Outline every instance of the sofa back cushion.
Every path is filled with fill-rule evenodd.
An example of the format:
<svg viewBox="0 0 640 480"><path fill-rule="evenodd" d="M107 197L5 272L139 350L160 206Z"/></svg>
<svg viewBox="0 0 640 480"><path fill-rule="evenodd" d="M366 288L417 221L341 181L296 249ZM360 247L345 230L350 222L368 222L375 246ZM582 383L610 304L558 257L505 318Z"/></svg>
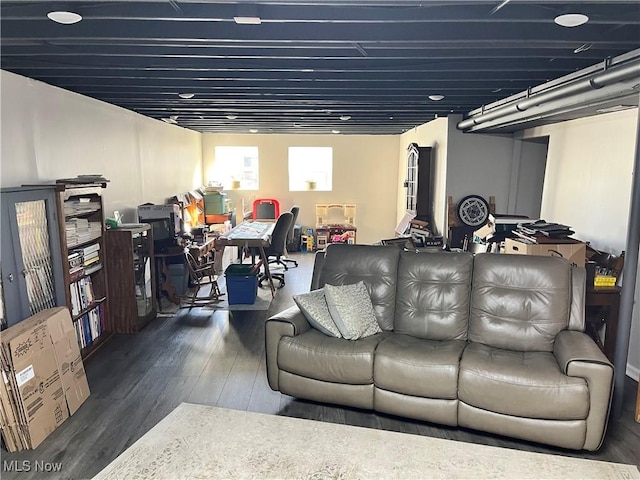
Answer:
<svg viewBox="0 0 640 480"><path fill-rule="evenodd" d="M498 348L522 351L552 351L555 338L558 333L568 327L572 298L571 266L566 259L554 257L514 255L480 254L475 256L471 300L471 308L468 337L470 342L476 342Z"/></svg>
<svg viewBox="0 0 640 480"><path fill-rule="evenodd" d="M471 284L473 265L473 256L468 253L424 253L402 252L398 269L398 284L396 296L396 315L394 325L394 332L401 333L428 340L467 340Z"/></svg>
<svg viewBox="0 0 640 480"><path fill-rule="evenodd" d="M357 283L362 280L369 291L377 320L382 330L392 330L395 311L396 284L398 263L400 248L366 245L331 244L327 248L319 280L320 288L326 284L337 286Z"/></svg>

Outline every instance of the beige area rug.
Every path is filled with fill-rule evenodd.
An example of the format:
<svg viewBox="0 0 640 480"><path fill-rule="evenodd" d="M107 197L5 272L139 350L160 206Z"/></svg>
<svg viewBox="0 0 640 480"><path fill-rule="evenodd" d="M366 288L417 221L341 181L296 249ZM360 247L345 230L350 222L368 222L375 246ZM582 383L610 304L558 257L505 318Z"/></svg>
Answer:
<svg viewBox="0 0 640 480"><path fill-rule="evenodd" d="M224 280L219 280L219 287L224 294L221 298L221 301L207 306L197 308L204 308L220 310L268 310L273 298L269 288L258 288L258 292L256 300L253 304L229 304L228 302ZM175 315L180 310L187 310L188 307L181 307L171 302L164 296L161 299L161 308L157 315L170 317ZM209 292L209 287L201 289L200 296L206 296Z"/></svg>
<svg viewBox="0 0 640 480"><path fill-rule="evenodd" d="M99 479L228 479L245 478L268 479L483 479L639 479L640 473L635 466L519 451L380 430L182 403L94 478Z"/></svg>

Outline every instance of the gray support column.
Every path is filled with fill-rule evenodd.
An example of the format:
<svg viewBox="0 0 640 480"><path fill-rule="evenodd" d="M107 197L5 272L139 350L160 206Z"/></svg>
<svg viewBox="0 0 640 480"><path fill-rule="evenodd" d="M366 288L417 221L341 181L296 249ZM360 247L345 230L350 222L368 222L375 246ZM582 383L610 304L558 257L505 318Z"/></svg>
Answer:
<svg viewBox="0 0 640 480"><path fill-rule="evenodd" d="M622 286L617 335L615 346L615 356L614 360L615 372L615 380L613 408L613 419L620 419L622 412L623 396L630 337L636 280L638 273L638 259L640 244L640 111L639 109L637 122L635 160L632 175L631 201L625 254L624 279Z"/></svg>

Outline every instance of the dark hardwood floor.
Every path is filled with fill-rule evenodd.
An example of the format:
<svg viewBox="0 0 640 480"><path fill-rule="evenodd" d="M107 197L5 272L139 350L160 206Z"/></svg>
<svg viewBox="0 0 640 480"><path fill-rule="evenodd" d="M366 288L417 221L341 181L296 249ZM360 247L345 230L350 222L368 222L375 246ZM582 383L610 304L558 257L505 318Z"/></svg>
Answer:
<svg viewBox="0 0 640 480"><path fill-rule="evenodd" d="M308 291L313 261L312 254L295 254L300 266L286 271L286 286L278 292L268 312L252 311L227 312L203 309L183 310L174 317L159 317L136 335L116 335L86 366L92 395L77 413L70 418L35 450L12 454L2 451L2 478L71 478L78 479L91 478L182 402L188 402L388 430L529 451L640 465L640 425L633 421L637 383L628 378L622 420L610 422L604 446L596 453L568 451L457 428L444 427L370 412L298 400L270 390L266 380L264 346L264 324L266 317L294 304L291 295ZM10 461L62 462L62 471L55 473L6 471Z"/></svg>

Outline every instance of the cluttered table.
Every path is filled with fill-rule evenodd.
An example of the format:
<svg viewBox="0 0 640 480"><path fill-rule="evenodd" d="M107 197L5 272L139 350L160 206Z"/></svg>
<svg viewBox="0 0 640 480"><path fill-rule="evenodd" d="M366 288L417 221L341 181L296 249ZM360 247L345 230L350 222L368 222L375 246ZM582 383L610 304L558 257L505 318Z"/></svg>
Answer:
<svg viewBox="0 0 640 480"><path fill-rule="evenodd" d="M215 249L220 250L227 246L236 246L240 248L258 248L265 271L265 275L268 280L272 295L275 296L275 288L264 248L271 246L271 237L275 224L274 222L267 222L247 221L238 225L216 239Z"/></svg>

